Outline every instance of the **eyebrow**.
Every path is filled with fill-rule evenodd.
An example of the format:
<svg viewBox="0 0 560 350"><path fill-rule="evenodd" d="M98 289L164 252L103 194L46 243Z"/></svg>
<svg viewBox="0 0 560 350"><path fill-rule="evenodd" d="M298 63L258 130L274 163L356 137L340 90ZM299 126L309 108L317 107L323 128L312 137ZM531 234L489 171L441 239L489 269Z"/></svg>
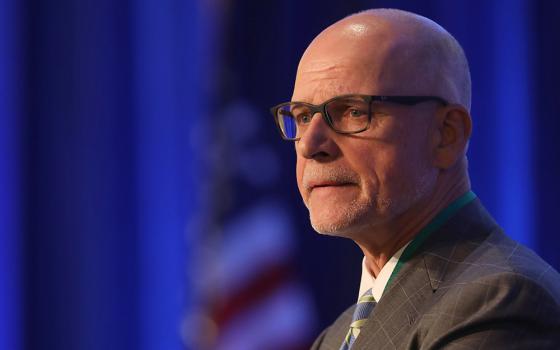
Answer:
<svg viewBox="0 0 560 350"><path fill-rule="evenodd" d="M332 82L326 86L321 87L319 90L315 90L311 96L311 98L307 98L307 97L295 100L295 99L290 100L293 102L300 102L313 103L315 98L319 98L318 104L322 103L334 97L342 95L355 94L361 94L353 89L349 85L345 85L340 83L336 83Z"/></svg>

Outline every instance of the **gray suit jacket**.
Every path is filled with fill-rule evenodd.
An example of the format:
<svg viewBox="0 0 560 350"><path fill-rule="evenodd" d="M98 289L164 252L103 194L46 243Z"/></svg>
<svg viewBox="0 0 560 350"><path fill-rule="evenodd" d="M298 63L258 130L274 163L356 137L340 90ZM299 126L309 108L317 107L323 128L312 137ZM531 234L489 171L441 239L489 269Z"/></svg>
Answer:
<svg viewBox="0 0 560 350"><path fill-rule="evenodd" d="M533 252L507 237L476 198L452 217L438 230L429 237L410 260L406 262L373 311L351 350L373 349L560 349L560 275ZM311 349L320 350L338 350L349 328L354 307L352 306L318 337Z"/></svg>

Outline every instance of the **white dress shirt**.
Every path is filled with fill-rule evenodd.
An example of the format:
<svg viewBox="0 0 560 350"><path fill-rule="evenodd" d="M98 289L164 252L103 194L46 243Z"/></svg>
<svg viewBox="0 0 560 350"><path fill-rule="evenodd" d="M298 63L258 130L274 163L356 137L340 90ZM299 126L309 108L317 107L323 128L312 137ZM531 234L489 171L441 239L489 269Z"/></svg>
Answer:
<svg viewBox="0 0 560 350"><path fill-rule="evenodd" d="M379 302L383 294L385 288L388 282L390 277L394 270L404 249L408 246L410 242L409 242L396 252L387 262L383 267L376 278L372 276L367 268L365 262L366 260L365 255L362 262L362 271L360 287L358 297L358 299L371 287L373 296L377 302Z"/></svg>

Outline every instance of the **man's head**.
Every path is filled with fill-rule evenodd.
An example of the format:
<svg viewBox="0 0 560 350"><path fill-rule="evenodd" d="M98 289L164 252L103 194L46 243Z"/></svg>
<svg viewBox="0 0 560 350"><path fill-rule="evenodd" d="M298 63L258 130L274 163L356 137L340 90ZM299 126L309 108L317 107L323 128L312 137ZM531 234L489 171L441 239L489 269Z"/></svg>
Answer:
<svg viewBox="0 0 560 350"><path fill-rule="evenodd" d="M449 102L448 106L433 100L411 105L374 102L371 124L368 129L360 133L349 135L337 133L317 114L312 118L300 140L296 142L298 187L309 211L313 227L319 232L354 238L384 224L389 225L407 212L418 210L436 196L438 192L450 187L461 177L467 177L465 156L471 129L469 112L470 106L470 77L467 62L462 49L453 37L441 27L429 19L404 11L381 9L368 11L350 16L332 25L315 38L302 57L298 69L292 100L317 104L336 96L348 94L405 96L437 96Z"/></svg>

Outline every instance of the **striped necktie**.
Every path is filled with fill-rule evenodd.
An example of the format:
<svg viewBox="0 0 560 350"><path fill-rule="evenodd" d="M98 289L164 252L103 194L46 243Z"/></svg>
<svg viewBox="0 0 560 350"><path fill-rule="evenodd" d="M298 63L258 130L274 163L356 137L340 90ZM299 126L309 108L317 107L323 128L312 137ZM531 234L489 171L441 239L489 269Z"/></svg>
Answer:
<svg viewBox="0 0 560 350"><path fill-rule="evenodd" d="M370 288L360 297L356 306L350 326L350 328L339 350L349 350L358 336L362 327L365 323L371 312L375 306L376 302L372 294L372 289Z"/></svg>

